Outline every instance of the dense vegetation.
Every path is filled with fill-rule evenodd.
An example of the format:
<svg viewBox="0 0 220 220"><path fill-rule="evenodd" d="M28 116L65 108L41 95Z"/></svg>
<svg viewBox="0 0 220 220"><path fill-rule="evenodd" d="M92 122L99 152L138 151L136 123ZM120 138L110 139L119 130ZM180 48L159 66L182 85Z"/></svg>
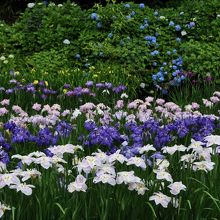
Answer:
<svg viewBox="0 0 220 220"><path fill-rule="evenodd" d="M91 8L84 9L78 5L69 1L62 4L44 2L28 3L25 10L13 24L0 20L0 218L16 220L80 219L127 219L132 220L141 219L197 219L220 219L219 157L220 149L220 94L219 85L220 63L220 2L216 0L202 1L167 1L163 4L156 1L151 5L140 3L117 3L112 1L105 5L96 4Z"/></svg>
<svg viewBox="0 0 220 220"><path fill-rule="evenodd" d="M123 4L109 4L105 7L97 5L88 10L83 10L76 4L67 3L57 6L50 3L47 7L41 2L31 8L27 8L23 15L11 26L1 22L0 31L1 35L0 42L0 51L2 55L0 65L3 74L8 75L9 70L22 73L22 78L27 81L38 79L48 80L57 87L61 84L68 82L76 85L92 78L98 81L106 80L115 83L132 84L131 93L135 92L140 83L145 83L148 88L155 84L166 90L172 85L179 85L185 78L188 72L192 72L202 79L209 78L218 78L220 69L219 60L219 42L220 34L218 30L220 23L219 13L220 5L219 1L200 1L191 3L187 2L176 9L168 8L155 10L144 5L131 3Z"/></svg>

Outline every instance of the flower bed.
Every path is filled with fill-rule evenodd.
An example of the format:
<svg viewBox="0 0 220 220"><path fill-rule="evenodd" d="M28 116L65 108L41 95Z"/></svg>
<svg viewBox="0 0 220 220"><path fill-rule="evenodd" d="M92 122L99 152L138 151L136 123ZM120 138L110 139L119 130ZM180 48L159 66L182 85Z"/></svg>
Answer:
<svg viewBox="0 0 220 220"><path fill-rule="evenodd" d="M1 195L1 216L5 211L5 218L27 219L32 209L37 212L36 219L58 218L62 216L66 219L89 218L119 218L124 219L129 217L142 219L146 213L149 219L158 217L174 215L179 218L186 216L204 217L218 217L218 207L217 190L210 187L219 179L216 175L219 170L218 162L219 144L219 116L206 113L218 107L220 93L216 91L210 99L203 99L203 105L194 102L182 108L176 104L159 98L148 97L143 100L138 99L131 101L125 93L120 100L113 100L112 108L102 103L95 104L90 101L70 109L64 109L58 104L51 105L35 103L30 106L26 106L27 111L5 99L0 102L1 122L2 120L0 137L1 147L0 155L1 167L0 181ZM210 211L194 213L199 204ZM193 193L198 196L198 201L194 198ZM132 211L135 207L136 211Z"/></svg>

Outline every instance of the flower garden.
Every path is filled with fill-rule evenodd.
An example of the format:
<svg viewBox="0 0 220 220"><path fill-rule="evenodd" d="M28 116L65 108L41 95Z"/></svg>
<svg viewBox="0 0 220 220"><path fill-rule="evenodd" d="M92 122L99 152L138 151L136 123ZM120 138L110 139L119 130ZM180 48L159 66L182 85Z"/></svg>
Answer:
<svg viewBox="0 0 220 220"><path fill-rule="evenodd" d="M209 2L205 1L185 1L177 7L151 8L144 4L108 2L106 6L97 5L87 10L83 10L76 4L69 1L62 4L48 2L28 3L26 9L12 25L0 20L0 218L9 220L84 219L127 219L131 220L144 219L196 219L220 219L220 92L219 82L220 66L220 37L219 33L220 21L220 2L213 0Z"/></svg>

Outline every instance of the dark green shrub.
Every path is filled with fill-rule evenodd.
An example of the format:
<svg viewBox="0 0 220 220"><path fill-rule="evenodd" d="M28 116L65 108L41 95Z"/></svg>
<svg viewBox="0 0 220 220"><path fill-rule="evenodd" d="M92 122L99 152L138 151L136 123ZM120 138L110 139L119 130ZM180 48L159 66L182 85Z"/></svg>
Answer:
<svg viewBox="0 0 220 220"><path fill-rule="evenodd" d="M78 6L69 2L59 6L51 4L47 7L41 3L36 5L32 8L28 8L14 25L0 28L0 51L6 55L15 54L14 68L26 74L30 80L46 77L56 84L72 81L76 82L81 79L70 73L77 70L87 79L111 80L115 83L133 84L133 92L142 81L150 88L154 83L159 88L167 89L172 85L179 85L185 78L183 70L190 71L205 75L210 72L213 76L218 76L219 72L218 58L219 54L219 43L213 44L211 42L219 42L219 34L220 18L218 17L220 6L218 1L214 0L208 3L201 1L186 2L176 9L166 8L155 11L146 6L140 9L139 4L128 3L130 7L125 6L125 3L119 4L108 4L104 7L97 5L88 10L83 10ZM147 41L148 37L155 38L155 42ZM27 74L34 69L35 74ZM115 73L109 74L108 68ZM61 72L68 73L65 77Z"/></svg>

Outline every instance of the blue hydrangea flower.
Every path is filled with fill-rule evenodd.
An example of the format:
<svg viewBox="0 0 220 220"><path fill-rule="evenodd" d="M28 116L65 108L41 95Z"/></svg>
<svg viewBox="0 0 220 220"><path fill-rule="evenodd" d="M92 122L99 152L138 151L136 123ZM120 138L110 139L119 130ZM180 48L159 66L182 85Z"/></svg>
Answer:
<svg viewBox="0 0 220 220"><path fill-rule="evenodd" d="M109 38L112 38L113 36L112 32L111 34L110 32L108 35Z"/></svg>
<svg viewBox="0 0 220 220"><path fill-rule="evenodd" d="M195 27L195 22L189 22L191 23L187 24L187 27L190 29L194 27Z"/></svg>
<svg viewBox="0 0 220 220"><path fill-rule="evenodd" d="M154 73L152 76L152 80L155 81L157 80L157 77Z"/></svg>
<svg viewBox="0 0 220 220"><path fill-rule="evenodd" d="M172 68L173 70L177 70L177 66L173 65Z"/></svg>
<svg viewBox="0 0 220 220"><path fill-rule="evenodd" d="M180 31L181 30L181 26L180 25L176 25L175 28L176 31Z"/></svg>
<svg viewBox="0 0 220 220"><path fill-rule="evenodd" d="M99 21L96 25L96 26L98 29L102 28L102 23L100 22Z"/></svg>
<svg viewBox="0 0 220 220"><path fill-rule="evenodd" d="M146 18L144 18L144 23L147 24L148 23L148 19Z"/></svg>
<svg viewBox="0 0 220 220"><path fill-rule="evenodd" d="M176 42L179 42L177 43L181 42L181 38L177 37L176 40Z"/></svg>
<svg viewBox="0 0 220 220"><path fill-rule="evenodd" d="M76 54L75 58L76 56L76 59L80 59L80 54Z"/></svg>
<svg viewBox="0 0 220 220"><path fill-rule="evenodd" d="M154 36L145 36L144 39L147 40L147 44L150 45L152 45L156 43L156 37Z"/></svg>
<svg viewBox="0 0 220 220"><path fill-rule="evenodd" d="M132 11L131 14L132 18L136 13L135 11Z"/></svg>
<svg viewBox="0 0 220 220"><path fill-rule="evenodd" d="M169 26L174 26L175 25L173 21L170 21L169 24Z"/></svg>
<svg viewBox="0 0 220 220"><path fill-rule="evenodd" d="M124 7L126 8L130 8L130 4L125 4Z"/></svg>
<svg viewBox="0 0 220 220"><path fill-rule="evenodd" d="M144 9L142 8L146 8L145 7L144 3L140 3L139 6L139 8Z"/></svg>
<svg viewBox="0 0 220 220"><path fill-rule="evenodd" d="M91 15L91 19L94 20L98 20L98 14L96 13L92 13Z"/></svg>
<svg viewBox="0 0 220 220"><path fill-rule="evenodd" d="M185 80L186 78L183 74L181 77L182 80Z"/></svg>
<svg viewBox="0 0 220 220"><path fill-rule="evenodd" d="M172 76L176 77L177 76L177 72L175 70L172 74Z"/></svg>
<svg viewBox="0 0 220 220"><path fill-rule="evenodd" d="M139 29L140 27L140 30L144 30L145 29L145 25L140 25Z"/></svg>
<svg viewBox="0 0 220 220"><path fill-rule="evenodd" d="M159 55L159 51L158 50L154 50L154 51L150 53L153 57L154 56Z"/></svg>
<svg viewBox="0 0 220 220"><path fill-rule="evenodd" d="M160 82L163 82L164 81L164 77L162 75L159 79Z"/></svg>

